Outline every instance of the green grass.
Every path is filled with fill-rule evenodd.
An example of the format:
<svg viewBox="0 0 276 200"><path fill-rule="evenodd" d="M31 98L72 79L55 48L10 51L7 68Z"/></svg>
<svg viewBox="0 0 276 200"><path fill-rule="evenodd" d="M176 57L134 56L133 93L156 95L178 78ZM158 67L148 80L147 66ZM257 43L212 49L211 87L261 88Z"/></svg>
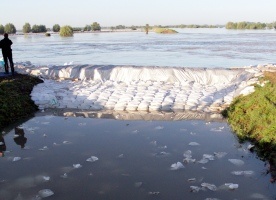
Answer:
<svg viewBox="0 0 276 200"><path fill-rule="evenodd" d="M25 75L21 75L19 74L15 76L0 77L0 129L1 129L18 120L29 116L37 110L37 107L31 99L30 94L32 90L35 85L42 82L40 79Z"/></svg>
<svg viewBox="0 0 276 200"><path fill-rule="evenodd" d="M224 116L228 117L228 121L232 129L238 136L241 141L249 140L255 143L264 154L270 154L271 151L276 151L276 73L266 72L265 77L262 81L267 81L269 82L262 87L258 85L255 86L255 92L249 95L245 96L240 96L235 99L228 109L226 109L223 113Z"/></svg>
<svg viewBox="0 0 276 200"><path fill-rule="evenodd" d="M155 33L166 34L171 34L178 33L178 32L172 29L164 28L155 28L154 31Z"/></svg>

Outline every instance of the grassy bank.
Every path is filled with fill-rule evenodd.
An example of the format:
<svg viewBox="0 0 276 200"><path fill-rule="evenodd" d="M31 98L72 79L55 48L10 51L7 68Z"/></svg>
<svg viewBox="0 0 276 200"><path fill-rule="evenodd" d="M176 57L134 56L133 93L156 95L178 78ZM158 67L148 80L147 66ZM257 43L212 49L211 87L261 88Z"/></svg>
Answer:
<svg viewBox="0 0 276 200"><path fill-rule="evenodd" d="M154 31L155 33L166 34L173 34L178 33L178 32L172 29L164 28L155 28Z"/></svg>
<svg viewBox="0 0 276 200"><path fill-rule="evenodd" d="M255 85L255 92L249 95L245 96L241 96L235 99L228 109L223 112L224 116L228 117L228 121L234 132L238 135L239 139L244 140L249 140L255 143L258 147L259 152L265 157L270 157L271 153L276 151L276 72L266 72L263 81L268 81L263 87L259 85Z"/></svg>
<svg viewBox="0 0 276 200"><path fill-rule="evenodd" d="M31 115L35 111L37 110L37 107L31 99L30 96L33 87L37 84L43 82L40 79L26 75L21 75L19 74L15 76L0 77L0 129L1 129L18 120L26 117Z"/></svg>

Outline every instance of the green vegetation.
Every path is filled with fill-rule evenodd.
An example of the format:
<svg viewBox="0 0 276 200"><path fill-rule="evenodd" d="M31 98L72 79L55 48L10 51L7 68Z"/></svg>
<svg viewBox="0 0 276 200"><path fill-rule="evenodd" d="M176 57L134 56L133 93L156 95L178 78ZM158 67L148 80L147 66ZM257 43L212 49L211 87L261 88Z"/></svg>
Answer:
<svg viewBox="0 0 276 200"><path fill-rule="evenodd" d="M52 35L49 33L45 33L45 36L50 37Z"/></svg>
<svg viewBox="0 0 276 200"><path fill-rule="evenodd" d="M53 27L53 32L59 32L60 30L60 25L59 24L55 24Z"/></svg>
<svg viewBox="0 0 276 200"><path fill-rule="evenodd" d="M34 86L39 83L44 82L37 78L25 75L18 74L14 77L9 76L7 77L0 77L0 129L9 125L10 124L15 122L20 119L30 116L33 112L37 110L37 107L31 99L30 94Z"/></svg>
<svg viewBox="0 0 276 200"><path fill-rule="evenodd" d="M28 23L26 23L24 24L22 29L23 33L30 33L31 31L31 25Z"/></svg>
<svg viewBox="0 0 276 200"><path fill-rule="evenodd" d="M228 109L226 109L223 113L224 116L228 117L228 121L234 132L238 135L239 139L244 140L249 140L255 142L259 149L266 158L272 151L276 152L276 72L265 72L265 78L261 81L267 81L266 86L255 85L255 92L249 95L245 96L240 96L235 99Z"/></svg>
<svg viewBox="0 0 276 200"><path fill-rule="evenodd" d="M199 25L195 24L185 25L181 24L183 25L180 25L174 28L218 28L221 26L215 25Z"/></svg>
<svg viewBox="0 0 276 200"><path fill-rule="evenodd" d="M65 37L72 37L74 33L73 30L73 28L71 26L67 25L62 27L61 26L60 32L60 36Z"/></svg>
<svg viewBox="0 0 276 200"><path fill-rule="evenodd" d="M92 26L91 24L92 31L101 31L101 27L99 23L95 22L93 22Z"/></svg>
<svg viewBox="0 0 276 200"><path fill-rule="evenodd" d="M11 23L7 23L9 24L6 24L4 28L4 32L10 34L15 34L16 33L16 29L14 25Z"/></svg>
<svg viewBox="0 0 276 200"><path fill-rule="evenodd" d="M271 29L276 27L276 23L274 22L269 24L257 22L258 23L250 22L228 22L225 27L227 28L225 29L267 29L265 28Z"/></svg>
<svg viewBox="0 0 276 200"><path fill-rule="evenodd" d="M4 34L4 27L1 23L0 26L0 34Z"/></svg>
<svg viewBox="0 0 276 200"><path fill-rule="evenodd" d="M93 28L89 25L86 25L83 30L84 31L91 31L92 29Z"/></svg>
<svg viewBox="0 0 276 200"><path fill-rule="evenodd" d="M32 32L35 33L43 33L47 32L46 26L44 25L33 25L32 28Z"/></svg>
<svg viewBox="0 0 276 200"><path fill-rule="evenodd" d="M171 34L178 33L178 32L172 29L164 28L155 28L154 31L156 33L167 34Z"/></svg>

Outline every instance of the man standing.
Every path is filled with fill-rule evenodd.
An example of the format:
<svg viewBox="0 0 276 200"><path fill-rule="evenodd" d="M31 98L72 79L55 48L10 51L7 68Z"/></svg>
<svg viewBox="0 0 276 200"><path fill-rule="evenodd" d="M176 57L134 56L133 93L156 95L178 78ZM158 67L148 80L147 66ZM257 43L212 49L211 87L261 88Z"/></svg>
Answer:
<svg viewBox="0 0 276 200"><path fill-rule="evenodd" d="M9 59L9 63L11 68L12 75L14 75L14 65L12 56L12 52L11 45L13 44L11 40L8 38L8 34L6 32L4 35L4 40L3 38L0 42L0 46L2 49L2 53L5 64L5 73L8 74L9 72L9 68L8 61Z"/></svg>

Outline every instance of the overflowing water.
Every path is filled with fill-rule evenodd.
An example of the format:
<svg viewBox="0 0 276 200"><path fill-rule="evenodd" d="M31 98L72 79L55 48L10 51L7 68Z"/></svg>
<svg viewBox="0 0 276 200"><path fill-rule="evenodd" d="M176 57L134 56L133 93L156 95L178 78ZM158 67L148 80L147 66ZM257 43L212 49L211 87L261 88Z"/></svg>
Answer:
<svg viewBox="0 0 276 200"><path fill-rule="evenodd" d="M12 47L15 61L30 61L35 64L45 65L50 64L60 65L64 63L73 61L74 64L121 65L160 66L191 67L237 67L268 63L275 63L275 54L276 32L273 30L246 30L242 31L222 29L177 29L179 33L170 35L156 34L151 32L147 35L142 32L116 32L94 33L75 33L73 37L63 38L56 34L49 37L42 35L23 35L11 36L11 39L14 43Z"/></svg>

